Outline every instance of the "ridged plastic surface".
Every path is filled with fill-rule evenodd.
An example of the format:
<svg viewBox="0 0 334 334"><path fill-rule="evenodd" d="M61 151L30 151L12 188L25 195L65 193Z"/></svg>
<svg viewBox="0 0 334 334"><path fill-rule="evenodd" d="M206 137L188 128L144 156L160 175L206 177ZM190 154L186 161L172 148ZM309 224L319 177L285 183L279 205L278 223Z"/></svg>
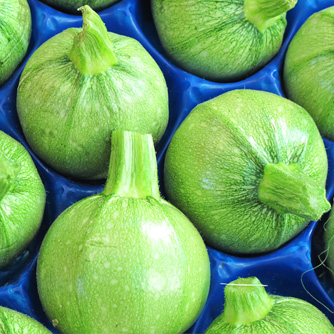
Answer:
<svg viewBox="0 0 334 334"><path fill-rule="evenodd" d="M37 158L27 145L19 123L16 111L16 91L20 75L27 60L40 45L54 35L70 27L82 27L82 16L67 15L51 8L36 0L28 0L32 12L33 32L29 49L24 61L16 71L12 78L0 89L0 129L13 137L23 144L31 154L42 178L47 192L47 204L41 230L26 252L9 267L0 271L0 304L25 313L35 318L57 333L45 316L38 298L35 275L37 255L42 239L50 225L63 210L78 200L102 191L104 183L79 183L66 178L53 171ZM244 88L268 91L284 96L282 88L282 68L288 44L298 29L310 15L334 4L329 0L299 0L297 6L287 14L288 24L283 45L278 55L268 64L255 74L245 80L233 83L216 83L204 80L179 69L168 60L158 40L152 19L149 0L123 0L107 9L99 12L109 31L133 37L139 41L155 59L165 75L169 91L170 107L170 118L167 130L157 148L161 191L164 195L162 176L164 154L174 132L189 113L198 104L230 90ZM325 277L320 280L312 269L311 258L317 259L317 252L321 252L321 235L322 223L311 222L302 233L279 249L271 253L255 257L236 257L208 248L211 264L212 275L210 293L205 307L199 318L187 333L203 333L210 324L223 310L224 299L223 294L225 284L239 277L257 276L270 293L301 298L312 303L325 313L334 325L334 315L308 294L302 285L304 284L308 292L334 312L334 303L330 296L334 297L332 284L328 274L322 269L319 273ZM327 182L327 198L331 199L334 192L334 143L324 139L329 161L329 172ZM311 250L312 238L317 247Z"/></svg>

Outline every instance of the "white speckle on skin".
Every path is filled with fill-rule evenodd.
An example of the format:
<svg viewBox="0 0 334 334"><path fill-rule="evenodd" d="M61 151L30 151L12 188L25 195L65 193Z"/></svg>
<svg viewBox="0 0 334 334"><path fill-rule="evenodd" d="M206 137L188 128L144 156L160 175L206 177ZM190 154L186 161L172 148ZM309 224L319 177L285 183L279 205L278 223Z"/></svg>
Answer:
<svg viewBox="0 0 334 334"><path fill-rule="evenodd" d="M123 267L118 267L117 269L118 271L122 271L123 269Z"/></svg>
<svg viewBox="0 0 334 334"><path fill-rule="evenodd" d="M89 260L92 261L93 261L95 257L95 252L94 254L93 252L89 254Z"/></svg>
<svg viewBox="0 0 334 334"><path fill-rule="evenodd" d="M115 285L119 282L118 281L117 279L113 279L109 282L111 282L111 284Z"/></svg>
<svg viewBox="0 0 334 334"><path fill-rule="evenodd" d="M10 215L11 213L11 208L9 206L5 205L4 207L3 205L3 209L6 215Z"/></svg>
<svg viewBox="0 0 334 334"><path fill-rule="evenodd" d="M150 270L148 274L148 285L150 290L153 291L162 291L164 288L166 283L164 278L160 273L153 270Z"/></svg>
<svg viewBox="0 0 334 334"><path fill-rule="evenodd" d="M109 268L111 264L109 263L111 262L105 262L104 265L105 268Z"/></svg>
<svg viewBox="0 0 334 334"><path fill-rule="evenodd" d="M129 291L130 289L131 288L127 285L124 287L126 291Z"/></svg>
<svg viewBox="0 0 334 334"><path fill-rule="evenodd" d="M169 283L170 285L170 290L175 291L179 290L181 286L180 280L176 275L175 277L171 279Z"/></svg>

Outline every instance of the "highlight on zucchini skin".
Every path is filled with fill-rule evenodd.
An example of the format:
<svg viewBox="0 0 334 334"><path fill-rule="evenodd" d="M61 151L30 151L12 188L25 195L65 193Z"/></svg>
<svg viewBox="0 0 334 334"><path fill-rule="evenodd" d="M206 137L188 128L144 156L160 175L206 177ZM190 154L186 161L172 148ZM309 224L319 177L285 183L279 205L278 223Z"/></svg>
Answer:
<svg viewBox="0 0 334 334"><path fill-rule="evenodd" d="M283 81L286 95L290 99L303 107L310 113L318 127L321 135L334 142L334 80L332 75L334 67L334 6L322 10L310 16L294 36L288 48L284 64L284 72Z"/></svg>
<svg viewBox="0 0 334 334"><path fill-rule="evenodd" d="M23 146L4 132L0 131L0 222L1 226L0 243L0 267L8 266L24 249L26 249L39 229L43 216L46 196L43 184L36 168L29 154Z"/></svg>
<svg viewBox="0 0 334 334"><path fill-rule="evenodd" d="M110 153L110 140L111 132L118 129L152 134L156 144L163 135L169 118L167 86L163 74L154 60L138 41L131 38L108 32L102 20L88 5L80 8L83 14L83 28L70 28L51 38L38 48L30 58L21 76L17 93L17 111L24 134L30 146L39 157L56 171L70 177L86 180L106 178Z"/></svg>
<svg viewBox="0 0 334 334"><path fill-rule="evenodd" d="M52 334L51 332L36 320L24 314L5 307L0 307L0 332L6 334L48 334Z"/></svg>
<svg viewBox="0 0 334 334"><path fill-rule="evenodd" d="M79 15L78 8L83 6L86 5L90 6L93 10L98 11L105 9L114 4L120 1L121 0L40 0L43 2L48 5L66 13Z"/></svg>
<svg viewBox="0 0 334 334"><path fill-rule="evenodd" d="M29 6L27 0L1 0L0 3L0 86L2 86L12 75L26 54L29 45L31 34L31 15Z"/></svg>
<svg viewBox="0 0 334 334"><path fill-rule="evenodd" d="M287 22L285 13L296 5L297 0L247 0L243 1L227 0L152 0L152 11L155 24L161 43L169 57L181 68L191 73L209 80L226 82L240 80L254 73L271 60L277 53L281 46Z"/></svg>
<svg viewBox="0 0 334 334"><path fill-rule="evenodd" d="M175 133L167 150L164 171L165 190L168 200L181 210L194 224L208 245L222 251L234 254L258 254L275 250L298 234L310 221L319 219L323 213L329 211L330 205L326 198L325 185L328 167L327 156L323 141L315 124L311 117L303 108L288 100L271 93L248 90L234 90L203 103L194 108Z"/></svg>
<svg viewBox="0 0 334 334"><path fill-rule="evenodd" d="M224 310L222 314L218 316L205 332L205 334L220 334L224 333L233 334L270 334L274 333L287 334L334 334L334 328L325 315L313 305L298 298L269 295L256 277L250 277L248 278L240 278L232 282L225 287L225 301Z"/></svg>
<svg viewBox="0 0 334 334"><path fill-rule="evenodd" d="M79 201L62 213L52 225L42 244L38 260L37 271L38 292L44 309L49 318L63 334L158 333L178 334L184 332L198 317L206 301L210 284L210 263L205 245L200 235L185 215L160 197L158 185L157 165L154 147L151 135L143 135L138 133L115 131L112 135L112 146L109 173L104 192Z"/></svg>

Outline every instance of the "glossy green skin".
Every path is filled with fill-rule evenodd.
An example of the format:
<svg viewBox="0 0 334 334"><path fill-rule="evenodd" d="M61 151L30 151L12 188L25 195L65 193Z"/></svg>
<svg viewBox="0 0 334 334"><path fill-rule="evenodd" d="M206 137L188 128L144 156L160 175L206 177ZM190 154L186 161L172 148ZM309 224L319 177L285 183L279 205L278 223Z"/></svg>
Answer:
<svg viewBox="0 0 334 334"><path fill-rule="evenodd" d="M62 333L71 334L149 333L164 334L181 333L188 328L201 312L207 297L210 283L210 269L208 255L202 239L194 227L181 212L162 199L158 200L149 197L145 199L121 198L114 195L107 196L100 194L80 201L64 212L54 223L44 239L38 261L37 276L39 295L47 315Z"/></svg>
<svg viewBox="0 0 334 334"><path fill-rule="evenodd" d="M274 301L274 305L266 316L262 319L253 322L247 325L235 326L225 322L222 315L215 320L206 331L205 334L271 334L275 333L284 334L334 334L334 328L324 314L311 304L299 299L290 297L271 296Z"/></svg>
<svg viewBox="0 0 334 334"><path fill-rule="evenodd" d="M334 7L330 7L314 14L307 20L294 37L289 46L285 61L284 72L284 82L285 88L288 98L294 101L305 108L311 115L315 121L321 134L325 137L333 141L334 139L334 80L333 76L334 64Z"/></svg>
<svg viewBox="0 0 334 334"><path fill-rule="evenodd" d="M0 131L0 151L8 158L21 164L21 169L14 184L0 201L0 222L1 226L0 241L0 267L7 265L27 247L37 232L41 223L44 211L45 201L45 192L44 187L34 164L29 154L23 146L12 138Z"/></svg>
<svg viewBox="0 0 334 334"><path fill-rule="evenodd" d="M320 185L324 187L327 173L327 157L322 139L310 115L302 108L288 100L270 93L248 90L234 90L199 105L192 111L176 132L166 154L164 178L167 197L176 206L192 221L208 244L220 250L235 253L260 253L274 250L286 242L302 230L308 222L304 219L291 214L280 215L258 200L257 190L263 176L264 166L269 163L299 163L303 171Z"/></svg>
<svg viewBox="0 0 334 334"><path fill-rule="evenodd" d="M43 2L62 11L67 12L73 14L79 14L78 10L77 9L82 6L84 5L88 5L93 9L97 11L104 9L121 0L40 0Z"/></svg>
<svg viewBox="0 0 334 334"><path fill-rule="evenodd" d="M281 45L286 25L285 13L274 24L262 33L250 22L244 16L244 0L152 0L152 10L155 23L161 42L167 53L175 63L188 72L210 80L221 81L234 81L242 79L256 71L268 62L278 51Z"/></svg>
<svg viewBox="0 0 334 334"><path fill-rule="evenodd" d="M24 314L15 311L4 307L0 307L0 334L51 334L51 332L44 327L40 323Z"/></svg>
<svg viewBox="0 0 334 334"><path fill-rule="evenodd" d="M31 17L29 5L26 0L0 0L0 85L3 85L11 76L25 55L29 44L31 33Z"/></svg>
<svg viewBox="0 0 334 334"><path fill-rule="evenodd" d="M334 213L333 206L328 220L325 226L324 227L324 233L325 249L327 252L327 262L328 266L331 271L332 276L334 276Z"/></svg>
<svg viewBox="0 0 334 334"><path fill-rule="evenodd" d="M39 157L59 172L79 179L97 179L106 177L110 154L110 139L112 130L125 130L152 134L155 142L160 139L167 125L169 112L167 87L162 73L157 64L139 42L127 37L109 33L117 60L117 64L96 75L83 75L67 57L73 44L73 39L82 29L70 28L55 36L42 45L30 58L21 76L17 97L17 110L24 133L29 144Z"/></svg>

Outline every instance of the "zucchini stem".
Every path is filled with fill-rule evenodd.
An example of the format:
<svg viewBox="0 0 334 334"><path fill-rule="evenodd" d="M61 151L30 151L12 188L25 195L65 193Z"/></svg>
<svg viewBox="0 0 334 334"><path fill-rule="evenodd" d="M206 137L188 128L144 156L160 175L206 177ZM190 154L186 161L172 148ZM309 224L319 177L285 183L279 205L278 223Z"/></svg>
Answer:
<svg viewBox="0 0 334 334"><path fill-rule="evenodd" d="M257 27L260 32L264 32L268 28L283 14L294 7L298 0L244 0L244 10L246 19L251 22Z"/></svg>
<svg viewBox="0 0 334 334"><path fill-rule="evenodd" d="M17 177L20 171L21 167L20 163L12 160L8 158L2 153L0 151L0 202L7 193L14 185Z"/></svg>
<svg viewBox="0 0 334 334"><path fill-rule="evenodd" d="M269 164L265 166L263 178L259 186L258 193L259 200L273 209L280 214L293 214L309 220L319 220L323 213L329 211L331 206L326 197L326 192L325 188L319 185L312 179L302 171L300 165L296 164L289 165L282 163L276 164Z"/></svg>
<svg viewBox="0 0 334 334"><path fill-rule="evenodd" d="M232 282L225 287L225 303L223 317L226 322L234 326L246 325L264 318L270 311L274 303L272 298L267 293L259 280L255 277L251 277L247 278L240 278Z"/></svg>
<svg viewBox="0 0 334 334"><path fill-rule="evenodd" d="M112 134L112 142L110 163L107 181L105 188L103 192L105 195L116 194L122 197L144 198L149 197L160 198L158 182L157 165L155 150L152 137L151 135L124 131L114 131Z"/></svg>
<svg viewBox="0 0 334 334"><path fill-rule="evenodd" d="M86 5L79 8L83 15L83 26L82 31L75 36L71 50L69 54L69 58L74 64L79 71L83 74L91 75L100 73L104 71L108 68L116 64L117 60L113 51L113 45L108 34L108 32L105 25L97 13L91 9L88 5Z"/></svg>

